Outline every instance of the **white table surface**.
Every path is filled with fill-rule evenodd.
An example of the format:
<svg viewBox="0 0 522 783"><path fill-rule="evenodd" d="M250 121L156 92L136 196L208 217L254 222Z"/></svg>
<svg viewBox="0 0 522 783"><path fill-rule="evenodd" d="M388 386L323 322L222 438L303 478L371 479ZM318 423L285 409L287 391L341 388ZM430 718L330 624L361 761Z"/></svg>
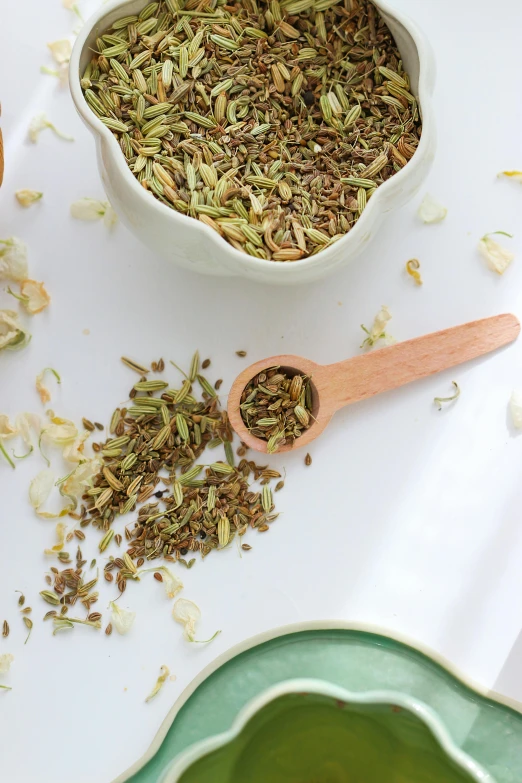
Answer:
<svg viewBox="0 0 522 783"><path fill-rule="evenodd" d="M193 647L184 642L160 586L151 579L129 587L121 602L138 613L131 634L108 638L83 626L56 638L40 619L46 608L36 593L45 587L43 548L53 541L54 523L35 518L27 500L28 482L44 465L37 455L18 464L16 471L0 463L0 619L11 622L11 636L0 640L0 651L15 654L10 674L0 677L13 691L0 693L0 778L8 783L107 783L144 753L171 704L195 675L217 655L250 635L284 623L327 618L373 623L418 640L444 655L476 682L522 700L522 568L522 440L511 427L507 404L513 387L522 388L522 340L494 356L345 410L312 449L313 466L305 469L301 452L271 460L287 469L286 488L277 497L280 516L268 535L248 537L254 548L240 559L235 546L183 573L186 594L203 608L202 638L221 628L223 633L209 646ZM34 389L35 374L47 365L59 369L64 383L53 395L53 410L78 421L82 415L105 422L136 379L118 360L122 352L145 362L162 356L186 366L195 347L212 358L211 378L224 377L223 394L245 362L285 351L328 363L359 353L362 323L369 325L380 306L387 303L394 315L389 330L399 340L506 310L522 316L522 185L495 179L498 170L522 167L519 49L522 5L514 0L425 0L396 0L429 34L439 63L435 102L440 142L427 188L450 209L441 225L423 226L414 215L420 198L392 217L363 257L325 283L295 289L263 287L238 280L197 277L166 266L119 225L111 234L103 225L78 222L69 217L69 203L83 196L103 198L92 139L76 115L67 90L38 70L50 62L45 43L70 34L76 22L59 0L9 3L9 23L0 27L0 91L7 171L0 195L0 238L15 234L28 242L32 276L46 283L53 299L50 309L31 320L33 338L28 350L0 355L0 412L43 411ZM475 249L480 235L500 229L517 234L509 243L518 256L503 278L489 271ZM68 145L46 130L36 146L27 142L28 121L40 110L76 141ZM23 590L33 608L34 630L28 644L17 608L16 589ZM152 703L143 703L163 663L177 676ZM27 187L45 191L43 202L26 211L16 205L14 190ZM432 397L449 393L454 378L463 390L459 403L438 413ZM424 284L420 289L404 274L405 261L414 255L421 261ZM93 530L83 548L93 558L98 537ZM101 611L115 593L102 585ZM12 306L12 298L0 291L0 307ZM86 17L97 4L79 1ZM247 361L234 356L239 348L248 350Z"/></svg>

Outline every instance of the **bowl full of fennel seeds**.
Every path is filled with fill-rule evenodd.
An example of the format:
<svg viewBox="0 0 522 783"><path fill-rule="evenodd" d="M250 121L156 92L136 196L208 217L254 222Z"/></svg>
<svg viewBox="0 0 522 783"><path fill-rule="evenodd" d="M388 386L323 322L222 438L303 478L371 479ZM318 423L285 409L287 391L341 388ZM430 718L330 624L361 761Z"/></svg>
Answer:
<svg viewBox="0 0 522 783"><path fill-rule="evenodd" d="M71 60L71 90L77 109L96 137L99 164L108 196L125 223L150 247L178 264L210 274L240 274L269 282L292 283L317 279L357 255L376 231L385 213L407 201L421 185L434 155L434 131L430 103L433 78L431 50L416 27L379 2L364 0L192 0L162 0L150 3L134 0L101 10L80 32Z"/></svg>

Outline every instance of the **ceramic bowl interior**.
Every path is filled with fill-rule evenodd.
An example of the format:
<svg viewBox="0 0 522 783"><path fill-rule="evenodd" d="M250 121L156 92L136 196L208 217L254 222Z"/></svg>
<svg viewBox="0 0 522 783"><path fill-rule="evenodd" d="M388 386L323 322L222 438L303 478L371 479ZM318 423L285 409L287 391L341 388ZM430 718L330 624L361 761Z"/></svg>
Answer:
<svg viewBox="0 0 522 783"><path fill-rule="evenodd" d="M163 775L159 783L287 783L479 783L494 783L493 778L474 761L454 746L442 725L428 707L410 697L389 692L354 694L326 683L300 680L278 686L245 708L230 731L195 745L179 757Z"/></svg>

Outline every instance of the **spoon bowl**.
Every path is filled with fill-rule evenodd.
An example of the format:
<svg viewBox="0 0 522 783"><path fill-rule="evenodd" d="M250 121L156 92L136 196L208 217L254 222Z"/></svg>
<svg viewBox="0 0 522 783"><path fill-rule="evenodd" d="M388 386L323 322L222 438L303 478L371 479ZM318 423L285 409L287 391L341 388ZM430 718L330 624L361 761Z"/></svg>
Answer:
<svg viewBox="0 0 522 783"><path fill-rule="evenodd" d="M240 406L242 394L247 384L259 373L275 366L279 367L290 376L298 373L310 377L312 389L312 424L291 444L282 445L276 452L283 452L307 445L322 433L336 411L344 406L399 387L486 354L515 340L520 331L520 323L514 315L502 314L443 330L389 346L331 365L320 365L303 357L292 355L280 355L261 360L249 366L234 380L228 399L228 415L232 426L247 447L267 453L267 441L252 435L242 418Z"/></svg>
<svg viewBox="0 0 522 783"><path fill-rule="evenodd" d="M240 406L241 402L241 396L247 384L259 373L271 367L277 366L289 377L299 374L310 377L312 393L312 423L294 443L282 445L277 449L278 453L289 451L296 447L296 442L300 446L304 446L321 434L331 419L334 411L328 411L327 407L321 405L321 400L328 391L329 374L326 367L318 364L304 357L293 355L278 355L259 361L251 365L239 374L233 384L228 397L228 415L232 426L242 441L249 447L258 451L267 452L267 441L252 435L242 418Z"/></svg>

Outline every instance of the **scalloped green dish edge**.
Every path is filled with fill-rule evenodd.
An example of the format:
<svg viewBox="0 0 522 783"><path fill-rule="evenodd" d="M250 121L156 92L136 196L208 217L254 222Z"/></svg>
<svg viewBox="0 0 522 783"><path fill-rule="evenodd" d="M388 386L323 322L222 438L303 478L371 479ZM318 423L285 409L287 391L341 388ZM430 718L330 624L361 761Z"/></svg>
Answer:
<svg viewBox="0 0 522 783"><path fill-rule="evenodd" d="M193 743L229 729L240 709L255 696L271 685L298 677L319 678L356 692L383 689L394 690L414 696L434 710L456 744L488 770L501 783L511 783L522 780L522 705L502 703L501 698L470 684L443 658L421 646L381 630L333 621L329 623L312 623L287 626L247 640L216 659L183 692L170 711L147 753L128 770L116 779L114 783L156 783L162 772L175 756Z"/></svg>

